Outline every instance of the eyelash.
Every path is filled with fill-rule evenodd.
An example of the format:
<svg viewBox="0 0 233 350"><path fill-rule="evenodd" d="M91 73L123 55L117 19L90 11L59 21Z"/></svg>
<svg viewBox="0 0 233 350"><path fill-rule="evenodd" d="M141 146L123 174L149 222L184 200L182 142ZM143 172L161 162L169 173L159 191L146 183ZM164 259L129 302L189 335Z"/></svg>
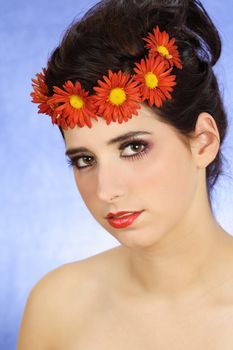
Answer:
<svg viewBox="0 0 233 350"><path fill-rule="evenodd" d="M134 155L128 156L123 156L123 158L129 158L126 160L133 160L142 158L145 154L149 151L150 147L149 143L148 143L143 140L138 139L134 141L132 141L132 140L122 144L119 148L119 150L123 150L129 146L133 146L137 145L144 146L143 152L142 150ZM92 167L90 166L92 165L83 166L81 167L77 166L78 160L85 157L89 158L93 158L91 156L81 155L74 157L71 159L67 159L68 167L74 167L80 170L80 171L86 168Z"/></svg>

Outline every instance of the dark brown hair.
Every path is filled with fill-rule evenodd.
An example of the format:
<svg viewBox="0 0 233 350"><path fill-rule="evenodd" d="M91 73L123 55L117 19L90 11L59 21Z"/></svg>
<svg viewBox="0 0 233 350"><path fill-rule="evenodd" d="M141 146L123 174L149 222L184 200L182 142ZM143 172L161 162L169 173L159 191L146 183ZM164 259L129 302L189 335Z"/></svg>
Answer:
<svg viewBox="0 0 233 350"><path fill-rule="evenodd" d="M53 85L61 87L68 80L74 82L78 80L84 89L94 93L93 89L98 79L102 79L103 74L107 75L108 69L115 71L121 70L133 74L134 62L138 62L148 53L144 46L146 42L142 40L157 24L161 31L165 30L171 37L175 37L183 65L182 71L174 67L173 73L177 75L177 84L172 95L172 100L167 100L160 109L152 108L162 121L174 127L178 134L183 138L191 137L194 130L198 116L202 112L207 112L211 114L216 122L220 136L220 146L223 142L228 128L228 122L220 94L217 80L212 68L220 57L221 49L221 41L218 31L201 3L197 0L102 0L90 9L80 20L73 22L66 32L60 44L54 51L49 59L46 77L46 82L49 88L49 94L53 95ZM209 203L211 191L219 176L222 172L223 156L220 149L214 161L206 169L206 177Z"/></svg>

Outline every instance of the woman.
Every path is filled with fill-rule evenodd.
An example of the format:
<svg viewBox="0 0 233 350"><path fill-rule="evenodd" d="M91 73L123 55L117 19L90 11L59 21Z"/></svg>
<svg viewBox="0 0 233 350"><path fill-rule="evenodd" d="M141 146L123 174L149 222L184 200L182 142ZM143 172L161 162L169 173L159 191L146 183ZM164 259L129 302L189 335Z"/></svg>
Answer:
<svg viewBox="0 0 233 350"><path fill-rule="evenodd" d="M50 57L47 68L34 79L33 102L39 103L39 112L48 114L59 127L64 139L69 163L73 168L77 187L90 212L101 225L120 242L120 246L78 262L66 264L50 272L35 285L28 298L19 335L18 350L127 349L233 349L233 237L219 225L213 214L211 204L211 192L222 170L221 146L224 140L228 124L215 76L212 68L220 56L221 43L217 30L199 0L182 0L176 1L102 0L81 19L70 27L59 46Z"/></svg>

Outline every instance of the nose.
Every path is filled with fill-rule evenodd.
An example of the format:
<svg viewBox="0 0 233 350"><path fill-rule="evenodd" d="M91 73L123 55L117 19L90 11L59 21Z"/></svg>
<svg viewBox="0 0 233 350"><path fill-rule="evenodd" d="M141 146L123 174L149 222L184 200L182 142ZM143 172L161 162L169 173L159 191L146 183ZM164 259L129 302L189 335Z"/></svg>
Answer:
<svg viewBox="0 0 233 350"><path fill-rule="evenodd" d="M125 186L124 179L119 169L116 169L116 166L112 166L104 164L101 168L99 165L99 168L97 180L97 195L100 200L107 202L112 202L113 200L123 196L125 192Z"/></svg>

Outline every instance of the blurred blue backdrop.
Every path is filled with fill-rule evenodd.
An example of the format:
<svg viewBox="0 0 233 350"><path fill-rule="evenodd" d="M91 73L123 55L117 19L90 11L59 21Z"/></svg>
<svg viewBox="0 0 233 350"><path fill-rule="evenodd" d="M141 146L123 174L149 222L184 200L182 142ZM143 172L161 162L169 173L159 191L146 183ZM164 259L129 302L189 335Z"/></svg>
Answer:
<svg viewBox="0 0 233 350"><path fill-rule="evenodd" d="M94 220L82 200L76 188L71 169L66 166L64 143L57 127L52 125L49 117L37 114L37 105L30 103L31 78L45 66L51 52L58 44L69 24L76 18L80 16L97 1L69 0L65 2L61 0L43 0L34 2L26 0L13 0L1 2L0 27L0 86L1 90L0 95L0 182L1 186L0 205L0 268L1 276L0 299L0 350L11 350L16 348L18 331L27 297L33 285L49 271L65 263L82 259L120 244ZM232 0L223 2L216 0L203 0L203 3L220 32L223 44L222 56L215 68L229 118L230 125L223 152L227 160L225 171L226 175L219 180L214 193L214 207L215 215L221 225L233 235L232 207L233 201L233 182L230 177L233 172L230 167L233 159L232 147L233 139L232 113L233 109L233 74L232 61L233 43Z"/></svg>

